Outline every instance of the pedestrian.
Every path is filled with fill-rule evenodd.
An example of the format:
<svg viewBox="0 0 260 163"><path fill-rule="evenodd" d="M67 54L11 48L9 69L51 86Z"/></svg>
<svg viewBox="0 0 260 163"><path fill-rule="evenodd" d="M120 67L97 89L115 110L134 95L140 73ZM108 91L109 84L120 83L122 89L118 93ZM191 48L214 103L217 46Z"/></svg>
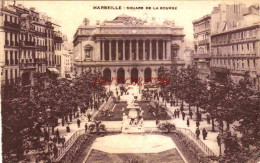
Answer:
<svg viewBox="0 0 260 163"><path fill-rule="evenodd" d="M85 125L85 133L87 133L88 127L87 122Z"/></svg>
<svg viewBox="0 0 260 163"><path fill-rule="evenodd" d="M59 145L61 142L61 138L59 137L57 139Z"/></svg>
<svg viewBox="0 0 260 163"><path fill-rule="evenodd" d="M64 147L65 141L65 137L63 135L61 139L62 145L62 147Z"/></svg>
<svg viewBox="0 0 260 163"><path fill-rule="evenodd" d="M203 140L205 140L207 136L208 133L207 132L204 127L202 131L203 136Z"/></svg>
<svg viewBox="0 0 260 163"><path fill-rule="evenodd" d="M221 139L220 134L218 134L217 139L218 146L221 146Z"/></svg>
<svg viewBox="0 0 260 163"><path fill-rule="evenodd" d="M187 119L187 126L189 127L190 124L189 119L188 117Z"/></svg>
<svg viewBox="0 0 260 163"><path fill-rule="evenodd" d="M81 122L78 118L77 122L78 128L80 128L80 124Z"/></svg>
<svg viewBox="0 0 260 163"><path fill-rule="evenodd" d="M197 139L199 139L200 131L198 127L197 126L196 133L195 131Z"/></svg>
<svg viewBox="0 0 260 163"><path fill-rule="evenodd" d="M63 117L62 119L62 126L66 125L65 124L65 121Z"/></svg>
<svg viewBox="0 0 260 163"><path fill-rule="evenodd" d="M207 124L210 124L210 117L211 116L207 115Z"/></svg>
<svg viewBox="0 0 260 163"><path fill-rule="evenodd" d="M57 142L57 138L55 136L53 139L53 143L56 144Z"/></svg>
<svg viewBox="0 0 260 163"><path fill-rule="evenodd" d="M59 138L60 133L59 132L58 128L55 133L57 138Z"/></svg>
<svg viewBox="0 0 260 163"><path fill-rule="evenodd" d="M180 109L180 110L182 113L184 109L183 104L182 102Z"/></svg>
<svg viewBox="0 0 260 163"><path fill-rule="evenodd" d="M70 133L70 129L69 124L66 128L66 132L69 133Z"/></svg>
<svg viewBox="0 0 260 163"><path fill-rule="evenodd" d="M173 106L175 106L175 100L171 101L173 102Z"/></svg>
<svg viewBox="0 0 260 163"><path fill-rule="evenodd" d="M58 149L55 143L53 151L54 153L54 157L57 158L58 150Z"/></svg>
<svg viewBox="0 0 260 163"><path fill-rule="evenodd" d="M178 108L177 111L177 115L179 119L179 117L180 112Z"/></svg>
<svg viewBox="0 0 260 163"><path fill-rule="evenodd" d="M160 119L156 118L156 127L159 123L159 120Z"/></svg>
<svg viewBox="0 0 260 163"><path fill-rule="evenodd" d="M91 115L88 113L87 117L89 122L91 121Z"/></svg>
<svg viewBox="0 0 260 163"><path fill-rule="evenodd" d="M182 113L182 119L185 120L185 114L183 110Z"/></svg>
<svg viewBox="0 0 260 163"><path fill-rule="evenodd" d="M193 114L192 111L189 111L190 120L191 119L192 119Z"/></svg>
<svg viewBox="0 0 260 163"><path fill-rule="evenodd" d="M196 127L198 128L200 126L200 122L198 121L196 121Z"/></svg>
<svg viewBox="0 0 260 163"><path fill-rule="evenodd" d="M177 116L177 111L175 109L174 114L175 119Z"/></svg>

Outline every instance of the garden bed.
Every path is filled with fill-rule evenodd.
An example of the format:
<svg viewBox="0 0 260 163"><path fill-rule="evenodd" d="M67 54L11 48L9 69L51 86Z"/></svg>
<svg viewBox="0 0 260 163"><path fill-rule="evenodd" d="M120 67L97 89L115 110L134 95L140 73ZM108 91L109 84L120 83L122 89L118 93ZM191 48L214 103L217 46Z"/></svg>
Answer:
<svg viewBox="0 0 260 163"><path fill-rule="evenodd" d="M113 104L111 108L109 108L110 112L105 116L101 113L103 112L99 112L95 118L95 120L102 121L122 121L123 113L128 114L128 112L126 108L127 107L127 103L125 102L119 102L114 104L117 106L113 107L114 106ZM139 103L138 101L139 106L141 107L144 112L143 111L143 116L144 120L156 120L156 116L150 113L149 112L149 105L148 107L149 102L144 101L140 101ZM166 112L166 116L158 116L158 119L161 120L170 120L171 118ZM121 109L124 108L124 111ZM110 113L110 117L109 115Z"/></svg>
<svg viewBox="0 0 260 163"><path fill-rule="evenodd" d="M87 160L87 162L103 163L112 162L120 163L133 162L153 163L170 163L168 162L175 163L185 163L184 161L177 150L175 149L171 149L169 150L157 153L110 153L104 152L97 150L92 150Z"/></svg>

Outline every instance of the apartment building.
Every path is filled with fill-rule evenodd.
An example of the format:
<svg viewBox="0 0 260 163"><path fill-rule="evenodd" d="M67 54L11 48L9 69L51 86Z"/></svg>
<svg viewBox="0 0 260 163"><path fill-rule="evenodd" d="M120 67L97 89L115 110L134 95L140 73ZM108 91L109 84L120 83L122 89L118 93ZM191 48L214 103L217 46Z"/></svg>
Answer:
<svg viewBox="0 0 260 163"><path fill-rule="evenodd" d="M194 39L194 53L193 58L195 67L198 69L198 76L200 79L205 81L206 80L210 73L210 63L211 43L210 39L211 35L211 15L206 15L194 21L193 20Z"/></svg>
<svg viewBox="0 0 260 163"><path fill-rule="evenodd" d="M260 33L259 26L260 28L259 13L259 5L253 5L247 8L244 8L244 5L237 5L237 7L228 7L234 12L238 14L238 16L229 17L226 22L224 26L220 24L219 28L217 28L211 36L212 47L211 66L212 73L216 75L220 81L226 79L228 74L236 84L247 70L248 71L257 89L259 90L260 82L259 83L260 75L260 41ZM216 21L214 20L216 25L222 20ZM213 15L218 13L213 11Z"/></svg>
<svg viewBox="0 0 260 163"><path fill-rule="evenodd" d="M4 41L4 46L0 49L3 54L1 57L1 67L2 71L1 75L1 80L2 94L8 94L8 91L12 85L16 82L24 86L29 86L34 83L33 77L35 73L39 73L47 79L49 75L53 74L57 74L54 59L55 61L54 48L55 44L62 42L62 37L54 36L54 27L56 24L51 21L51 18L46 15L35 10L35 8L26 8L21 5L17 5L2 5L0 10L1 14L1 24L0 28L3 33L1 34Z"/></svg>

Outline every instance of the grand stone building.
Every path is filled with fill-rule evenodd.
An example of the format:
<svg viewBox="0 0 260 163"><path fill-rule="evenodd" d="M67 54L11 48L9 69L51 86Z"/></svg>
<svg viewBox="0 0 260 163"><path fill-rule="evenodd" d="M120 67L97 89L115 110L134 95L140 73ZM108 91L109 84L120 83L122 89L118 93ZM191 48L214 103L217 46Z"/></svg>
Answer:
<svg viewBox="0 0 260 163"><path fill-rule="evenodd" d="M184 62L182 56L184 49L184 36L182 27L176 27L173 21L166 21L160 25L155 22L155 19L150 23L144 20L137 19L137 18L125 15L121 15L110 21L104 21L101 25L98 21L95 26L89 26L89 19L84 19L83 23L77 30L74 36L74 50L75 58L74 63L76 76L88 68L100 70L105 78L124 78L132 82L136 82L137 78L141 79L143 81L148 82L150 78L158 77L158 70L161 66L167 68L184 66Z"/></svg>

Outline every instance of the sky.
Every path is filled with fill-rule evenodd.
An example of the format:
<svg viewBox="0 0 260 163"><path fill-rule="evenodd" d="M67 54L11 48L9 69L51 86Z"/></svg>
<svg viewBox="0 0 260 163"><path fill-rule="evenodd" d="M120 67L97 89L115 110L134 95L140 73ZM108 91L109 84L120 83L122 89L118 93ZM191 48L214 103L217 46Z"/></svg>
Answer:
<svg viewBox="0 0 260 163"><path fill-rule="evenodd" d="M91 25L95 25L98 19L101 23L105 20L112 20L118 16L124 14L135 17L143 19L148 19L148 22L152 17L156 17L156 22L161 23L166 19L175 21L175 25L178 26L184 27L185 40L193 41L193 28L192 21L212 12L213 7L217 6L221 3L225 3L229 4L240 3L239 0L230 0L226 1L212 0L187 0L179 1L181 0L155 1L157 0L149 1L132 1L128 0L122 1L91 1L77 0L57 1L51 0L47 1L41 0L34 0L28 1L20 0L16 0L16 4L22 3L27 8L31 7L35 7L37 11L43 12L54 19L61 26L60 31L67 35L69 41L73 41L73 36L77 30L78 26L82 24L84 18L88 18ZM111 6L115 7L120 6L123 8L120 10L104 10L93 9L93 6ZM151 10L132 10L124 9L124 7L151 7ZM177 7L177 10L162 10L152 9L155 7ZM248 0L246 5L250 5L254 3L259 3L259 0Z"/></svg>

